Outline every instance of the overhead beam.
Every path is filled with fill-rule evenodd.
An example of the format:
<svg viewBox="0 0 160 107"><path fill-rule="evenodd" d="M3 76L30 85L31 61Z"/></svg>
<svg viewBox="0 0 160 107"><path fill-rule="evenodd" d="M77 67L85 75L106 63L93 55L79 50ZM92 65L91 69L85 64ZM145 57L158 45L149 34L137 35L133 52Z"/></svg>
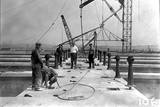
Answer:
<svg viewBox="0 0 160 107"><path fill-rule="evenodd" d="M86 1L79 6L79 8L82 8L93 1L95 0L89 0L87 1Z"/></svg>

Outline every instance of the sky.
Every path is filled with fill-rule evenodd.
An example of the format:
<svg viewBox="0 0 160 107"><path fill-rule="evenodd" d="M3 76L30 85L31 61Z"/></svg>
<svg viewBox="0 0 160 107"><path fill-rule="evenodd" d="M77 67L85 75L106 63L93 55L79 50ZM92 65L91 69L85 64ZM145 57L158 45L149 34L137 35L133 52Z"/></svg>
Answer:
<svg viewBox="0 0 160 107"><path fill-rule="evenodd" d="M70 30L73 37L77 36L81 34L80 7L79 9L80 0L1 0L1 39L1 45L10 44L10 45L25 44L33 44L39 40L42 44L51 45L56 45L67 40L67 36L66 36L63 24L60 15L64 15ZM133 0L132 25L132 43L134 46L139 45L160 45L159 18L159 0ZM83 19L83 33L97 27L101 24L102 20L107 18L112 14L103 0L93 0L95 1L84 7L82 11ZM122 39L122 24L114 16L106 22L104 27L115 34ZM107 0L110 5L116 10L120 7L119 1L115 0ZM113 45L117 46L121 45L121 42L100 42L99 45ZM106 36L99 35L98 39L107 39ZM122 16L122 9L117 13L121 19ZM97 33L99 32L97 29Z"/></svg>

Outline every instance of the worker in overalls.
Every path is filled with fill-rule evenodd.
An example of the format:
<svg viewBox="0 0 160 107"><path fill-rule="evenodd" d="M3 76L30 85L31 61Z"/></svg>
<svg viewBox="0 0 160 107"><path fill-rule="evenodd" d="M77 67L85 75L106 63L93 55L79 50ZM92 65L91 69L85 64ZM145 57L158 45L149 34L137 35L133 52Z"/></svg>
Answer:
<svg viewBox="0 0 160 107"><path fill-rule="evenodd" d="M34 45L36 45L35 49L32 50L31 57L31 61L32 75L32 89L36 91L39 91L40 90L40 86L42 81L42 75L41 70L43 66L43 62L41 58L40 53L41 49L40 51L41 44L42 43L38 42Z"/></svg>
<svg viewBox="0 0 160 107"><path fill-rule="evenodd" d="M43 75L42 82L42 86L44 82L44 86L47 88L52 89L55 87L52 87L52 84L56 82L57 80L58 75L55 70L51 67L44 66L42 69L42 75L43 73L42 77ZM49 81L49 85L48 83Z"/></svg>
<svg viewBox="0 0 160 107"><path fill-rule="evenodd" d="M93 69L94 67L94 49L92 45L93 44L89 44L89 51L88 55L89 63L89 67L87 68L91 69L91 64Z"/></svg>

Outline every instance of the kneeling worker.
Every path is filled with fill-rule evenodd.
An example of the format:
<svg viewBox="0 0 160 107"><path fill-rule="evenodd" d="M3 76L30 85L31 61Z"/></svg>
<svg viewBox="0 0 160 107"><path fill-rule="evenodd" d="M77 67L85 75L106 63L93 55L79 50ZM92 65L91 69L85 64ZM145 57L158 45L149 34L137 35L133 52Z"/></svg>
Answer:
<svg viewBox="0 0 160 107"><path fill-rule="evenodd" d="M51 67L44 66L42 70L42 76L43 74L42 83L43 85L43 81L45 83L44 86L47 86L45 87L50 89L55 87L51 87L53 83L55 83L57 80L58 75L55 70ZM48 84L48 80L49 82L49 87Z"/></svg>

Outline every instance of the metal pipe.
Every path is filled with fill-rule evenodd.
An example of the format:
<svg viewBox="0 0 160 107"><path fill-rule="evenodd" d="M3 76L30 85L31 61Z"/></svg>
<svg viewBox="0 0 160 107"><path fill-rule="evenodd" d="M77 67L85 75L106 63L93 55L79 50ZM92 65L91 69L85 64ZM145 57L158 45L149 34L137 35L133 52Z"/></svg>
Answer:
<svg viewBox="0 0 160 107"><path fill-rule="evenodd" d="M133 56L128 56L127 60L129 65L128 66L128 84L127 85L131 88L134 84L133 74L132 67L133 69L132 65L134 60Z"/></svg>
<svg viewBox="0 0 160 107"><path fill-rule="evenodd" d="M118 55L115 56L116 62L116 73L115 78L120 78L119 66L120 56Z"/></svg>
<svg viewBox="0 0 160 107"><path fill-rule="evenodd" d="M108 68L106 69L111 69L111 53L109 53L107 54L108 58Z"/></svg>

